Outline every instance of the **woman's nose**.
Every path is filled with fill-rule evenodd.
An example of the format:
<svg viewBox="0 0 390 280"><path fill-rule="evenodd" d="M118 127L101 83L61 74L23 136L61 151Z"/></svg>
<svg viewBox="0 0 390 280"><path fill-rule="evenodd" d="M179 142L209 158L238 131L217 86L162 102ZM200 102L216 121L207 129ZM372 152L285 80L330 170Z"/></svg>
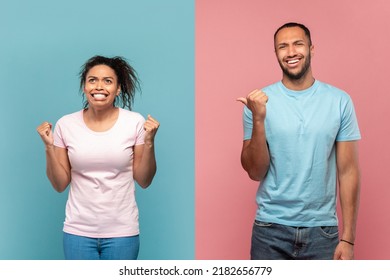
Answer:
<svg viewBox="0 0 390 280"><path fill-rule="evenodd" d="M96 89L99 90L103 89L102 81L98 81L96 84Z"/></svg>

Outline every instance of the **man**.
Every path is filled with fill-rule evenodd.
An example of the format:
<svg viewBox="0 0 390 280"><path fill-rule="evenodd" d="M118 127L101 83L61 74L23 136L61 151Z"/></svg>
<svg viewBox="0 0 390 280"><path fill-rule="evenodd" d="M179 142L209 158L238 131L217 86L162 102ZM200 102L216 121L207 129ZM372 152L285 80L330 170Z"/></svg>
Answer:
<svg viewBox="0 0 390 280"><path fill-rule="evenodd" d="M282 80L261 90L254 90L246 97L237 98L244 104L244 139L241 157L241 163L251 179L261 181L256 198L258 206L252 234L251 259L353 259L360 184L357 141L361 138L352 101L345 92L315 79L312 74L311 61L314 51L309 30L304 25L297 23L287 23L279 28L274 35L274 46L277 59L283 72ZM336 198L337 194L336 181L338 183L343 226L343 232L339 236L336 209Z"/></svg>

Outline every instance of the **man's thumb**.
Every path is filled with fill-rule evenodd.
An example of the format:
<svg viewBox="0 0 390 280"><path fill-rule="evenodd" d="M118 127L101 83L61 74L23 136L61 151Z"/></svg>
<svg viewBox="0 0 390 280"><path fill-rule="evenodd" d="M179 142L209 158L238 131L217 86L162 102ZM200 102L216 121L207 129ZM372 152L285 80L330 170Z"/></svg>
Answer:
<svg viewBox="0 0 390 280"><path fill-rule="evenodd" d="M235 100L238 101L244 104L245 105L247 105L247 99L243 97L240 97Z"/></svg>

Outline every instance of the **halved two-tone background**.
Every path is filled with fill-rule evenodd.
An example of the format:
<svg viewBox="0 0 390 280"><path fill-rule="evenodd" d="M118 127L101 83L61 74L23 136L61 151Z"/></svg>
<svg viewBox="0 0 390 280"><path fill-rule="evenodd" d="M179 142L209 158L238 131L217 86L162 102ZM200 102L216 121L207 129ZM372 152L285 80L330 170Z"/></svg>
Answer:
<svg viewBox="0 0 390 280"><path fill-rule="evenodd" d="M390 259L390 227L387 222L390 216L389 162L390 116L388 86L388 48L390 41L388 34L390 4L385 0L273 1L261 0L197 0L95 1L4 0L0 12L0 89L1 93L0 182L0 259L62 259L62 224L67 193L58 194L51 187L45 175L45 161L43 145L35 129L45 119L54 123L63 115L82 109L82 100L78 90L78 70L89 57L98 54L109 56L121 55L127 58L138 72L142 83L142 94L138 94L133 109L145 116L150 113L162 123L156 141L158 172L152 185L148 190L137 189L137 199L140 210L141 244L139 259L248 259L251 229L255 211L255 194L257 183L249 180L239 164L242 141L242 105L234 99L282 78L273 50L273 32L286 21L299 21L311 28L315 54L312 60L314 77L342 88L350 94L354 102L362 134L360 145L360 161L362 172L362 186L355 255L357 259Z"/></svg>

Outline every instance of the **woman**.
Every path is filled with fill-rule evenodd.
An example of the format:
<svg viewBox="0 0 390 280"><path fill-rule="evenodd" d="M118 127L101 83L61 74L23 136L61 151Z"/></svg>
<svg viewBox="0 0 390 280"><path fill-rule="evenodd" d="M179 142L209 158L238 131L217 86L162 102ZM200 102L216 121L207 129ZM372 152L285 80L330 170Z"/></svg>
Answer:
<svg viewBox="0 0 390 280"><path fill-rule="evenodd" d="M64 224L64 250L66 259L137 259L139 248L138 208L135 199L135 181L143 188L150 186L156 171L156 163L154 149L154 139L160 123L149 115L146 121L140 114L130 111L138 83L136 72L122 57L109 58L95 55L85 63L80 73L80 85L86 100L83 110L62 117L57 123L53 134L50 122L43 122L37 129L45 145L48 178L56 191L63 192L70 185L68 200L66 206L66 216ZM122 108L116 107L119 101Z"/></svg>

